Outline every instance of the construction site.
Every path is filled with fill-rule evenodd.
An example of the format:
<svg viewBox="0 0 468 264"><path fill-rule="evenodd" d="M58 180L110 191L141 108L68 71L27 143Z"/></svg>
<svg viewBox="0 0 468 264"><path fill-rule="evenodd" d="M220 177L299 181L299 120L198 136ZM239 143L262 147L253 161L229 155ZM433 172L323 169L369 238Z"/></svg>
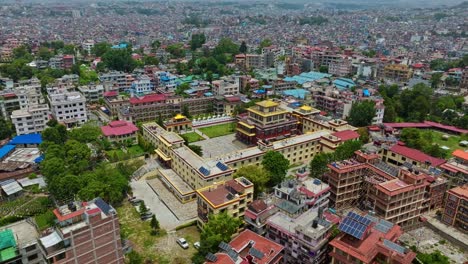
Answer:
<svg viewBox="0 0 468 264"><path fill-rule="evenodd" d="M356 151L354 158L328 164L329 172L322 179L330 185L330 207L335 209L342 216L352 209L375 215L400 226L407 231L421 226L421 214L441 207L443 202L443 196L447 187L445 179L438 176L436 170L424 171L420 169L414 169L409 163L405 166L395 167L382 162L378 154L360 151Z"/></svg>

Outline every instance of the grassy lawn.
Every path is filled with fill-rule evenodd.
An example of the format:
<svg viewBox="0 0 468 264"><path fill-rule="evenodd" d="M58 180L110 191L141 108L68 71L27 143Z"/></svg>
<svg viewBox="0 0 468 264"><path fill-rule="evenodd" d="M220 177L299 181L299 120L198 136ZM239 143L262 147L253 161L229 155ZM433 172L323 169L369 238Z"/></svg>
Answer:
<svg viewBox="0 0 468 264"><path fill-rule="evenodd" d="M14 200L0 203L0 218L4 217L8 215L15 215L21 217L33 216L39 214L46 212L51 205L52 205L48 197L35 197L33 196L25 195Z"/></svg>
<svg viewBox="0 0 468 264"><path fill-rule="evenodd" d="M461 141L460 136L450 134L446 134L438 131L433 131L432 129L431 134L432 132L433 143L435 143L441 146L445 146L449 148L450 148L449 153L450 155L454 150L459 149L464 149L466 148L459 146L460 139ZM445 140L441 137L444 135L448 135L450 137L446 140Z"/></svg>
<svg viewBox="0 0 468 264"><path fill-rule="evenodd" d="M50 210L42 214L35 216L35 220L40 230L44 230L54 225L56 218L52 210Z"/></svg>
<svg viewBox="0 0 468 264"><path fill-rule="evenodd" d="M130 158L137 157L143 155L144 151L139 145L134 145L128 148L127 149L127 153L126 153L121 149L110 150L106 151L107 156L112 159L116 156L118 157L118 160L122 160Z"/></svg>
<svg viewBox="0 0 468 264"><path fill-rule="evenodd" d="M168 234L164 230L160 232L160 234L153 236L151 233L150 221L144 221L140 220L139 215L135 208L127 202L125 202L121 207L117 208L122 236L131 241L134 250L150 262L147 263L191 263L190 259L194 255L195 251L192 243L199 240L199 233L196 227L193 226L179 230L174 234ZM185 237L190 244L189 250L183 250L174 240L179 237Z"/></svg>
<svg viewBox="0 0 468 264"><path fill-rule="evenodd" d="M191 143L199 141L205 139L195 132L190 132L188 133L183 134L180 136L189 142L187 143Z"/></svg>
<svg viewBox="0 0 468 264"><path fill-rule="evenodd" d="M229 123L225 124L215 125L213 126L200 128L199 130L210 138L218 137L234 133L235 131L236 123Z"/></svg>

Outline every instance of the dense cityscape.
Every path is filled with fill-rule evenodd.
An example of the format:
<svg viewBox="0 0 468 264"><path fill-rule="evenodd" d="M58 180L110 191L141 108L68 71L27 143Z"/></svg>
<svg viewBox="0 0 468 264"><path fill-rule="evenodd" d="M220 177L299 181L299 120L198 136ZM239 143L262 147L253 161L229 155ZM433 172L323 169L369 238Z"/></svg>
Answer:
<svg viewBox="0 0 468 264"><path fill-rule="evenodd" d="M54 263L295 264L360 263L431 264L468 263L468 1L387 1L383 0L327 1L52 1L18 0L3 2L0 7L0 263Z"/></svg>

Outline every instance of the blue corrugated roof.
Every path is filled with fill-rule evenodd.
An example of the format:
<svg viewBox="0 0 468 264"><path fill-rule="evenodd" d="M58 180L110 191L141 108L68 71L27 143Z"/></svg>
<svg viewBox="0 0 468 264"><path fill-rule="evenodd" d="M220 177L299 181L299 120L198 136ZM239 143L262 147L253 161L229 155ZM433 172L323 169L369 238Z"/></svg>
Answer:
<svg viewBox="0 0 468 264"><path fill-rule="evenodd" d="M316 72L313 71L309 72L305 72L298 75L292 77L288 77L284 78L284 81L288 82L292 81L296 81L297 83L302 84L308 82L316 81L317 80L328 77L331 77L331 75L326 73Z"/></svg>
<svg viewBox="0 0 468 264"><path fill-rule="evenodd" d="M208 96L213 96L213 93L209 92L205 92L207 93L204 93L204 96L210 97Z"/></svg>
<svg viewBox="0 0 468 264"><path fill-rule="evenodd" d="M43 161L44 159L44 155L42 155L38 157L34 160L35 163L39 163Z"/></svg>
<svg viewBox="0 0 468 264"><path fill-rule="evenodd" d="M333 82L336 87L343 90L344 89L348 89L354 87L356 85L353 80L345 78L340 78L333 81Z"/></svg>
<svg viewBox="0 0 468 264"><path fill-rule="evenodd" d="M370 94L369 90L365 89L364 91L363 89L363 94L365 97L369 97L370 95Z"/></svg>
<svg viewBox="0 0 468 264"><path fill-rule="evenodd" d="M310 92L304 89L289 89L291 90L287 90L283 91L283 94L288 96L292 96L296 98L304 99L306 95L310 93Z"/></svg>
<svg viewBox="0 0 468 264"><path fill-rule="evenodd" d="M14 145L6 145L0 148L0 159L4 158L7 155L13 150L14 150L16 146Z"/></svg>
<svg viewBox="0 0 468 264"><path fill-rule="evenodd" d="M41 134L35 133L37 134L29 134L17 136L10 141L9 144L13 145L24 144L40 144L42 143L42 139Z"/></svg>

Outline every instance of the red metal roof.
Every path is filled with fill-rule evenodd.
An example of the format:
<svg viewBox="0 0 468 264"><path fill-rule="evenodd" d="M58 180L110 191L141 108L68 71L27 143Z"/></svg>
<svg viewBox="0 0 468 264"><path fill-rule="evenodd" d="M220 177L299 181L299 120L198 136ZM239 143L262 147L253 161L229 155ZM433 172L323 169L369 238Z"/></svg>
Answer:
<svg viewBox="0 0 468 264"><path fill-rule="evenodd" d="M284 248L284 247L272 241L253 232L249 230L245 230L242 232L229 243L229 244L236 252L240 252L246 249L251 240L255 242L253 246L255 249L263 253L264 257L261 259L255 259L255 263L260 264L269 264Z"/></svg>
<svg viewBox="0 0 468 264"><path fill-rule="evenodd" d="M419 162L424 163L428 160L431 164L431 166L436 167L441 165L445 163L447 161L446 160L438 158L433 157L422 152L416 149L411 148L397 144L396 144L390 148L391 151L398 154Z"/></svg>
<svg viewBox="0 0 468 264"><path fill-rule="evenodd" d="M104 98L105 97L109 97L116 96L118 95L118 92L116 91L107 91L103 93Z"/></svg>
<svg viewBox="0 0 468 264"><path fill-rule="evenodd" d="M343 130L345 131L341 131L333 133L332 135L336 137L340 138L341 141L345 141L353 139L357 139L361 136L356 132L351 130Z"/></svg>
<svg viewBox="0 0 468 264"><path fill-rule="evenodd" d="M151 94L140 98L138 97L133 97L129 100L131 104L149 103L154 102L165 101L166 99L166 95L162 94Z"/></svg>
<svg viewBox="0 0 468 264"><path fill-rule="evenodd" d="M83 208L74 212L68 213L70 214L62 215L61 215L58 208L53 211L53 212L57 218L58 222L61 222L66 220L71 219L80 215L83 214L86 209L87 208Z"/></svg>
<svg viewBox="0 0 468 264"><path fill-rule="evenodd" d="M466 161L468 160L468 152L464 151L460 149L455 150L452 154L454 156L458 158L460 158Z"/></svg>
<svg viewBox="0 0 468 264"><path fill-rule="evenodd" d="M429 121L425 121L422 123L414 123L410 122L398 123L384 123L385 127L398 128L396 129L403 128L431 128L431 127L440 129L452 132L464 134L464 133L468 133L468 130L464 129L461 129L453 126L445 125L435 122Z"/></svg>
<svg viewBox="0 0 468 264"><path fill-rule="evenodd" d="M138 129L133 123L125 121L112 121L109 125L101 127L101 130L104 136L113 136L126 135L131 134L137 131L138 131Z"/></svg>

